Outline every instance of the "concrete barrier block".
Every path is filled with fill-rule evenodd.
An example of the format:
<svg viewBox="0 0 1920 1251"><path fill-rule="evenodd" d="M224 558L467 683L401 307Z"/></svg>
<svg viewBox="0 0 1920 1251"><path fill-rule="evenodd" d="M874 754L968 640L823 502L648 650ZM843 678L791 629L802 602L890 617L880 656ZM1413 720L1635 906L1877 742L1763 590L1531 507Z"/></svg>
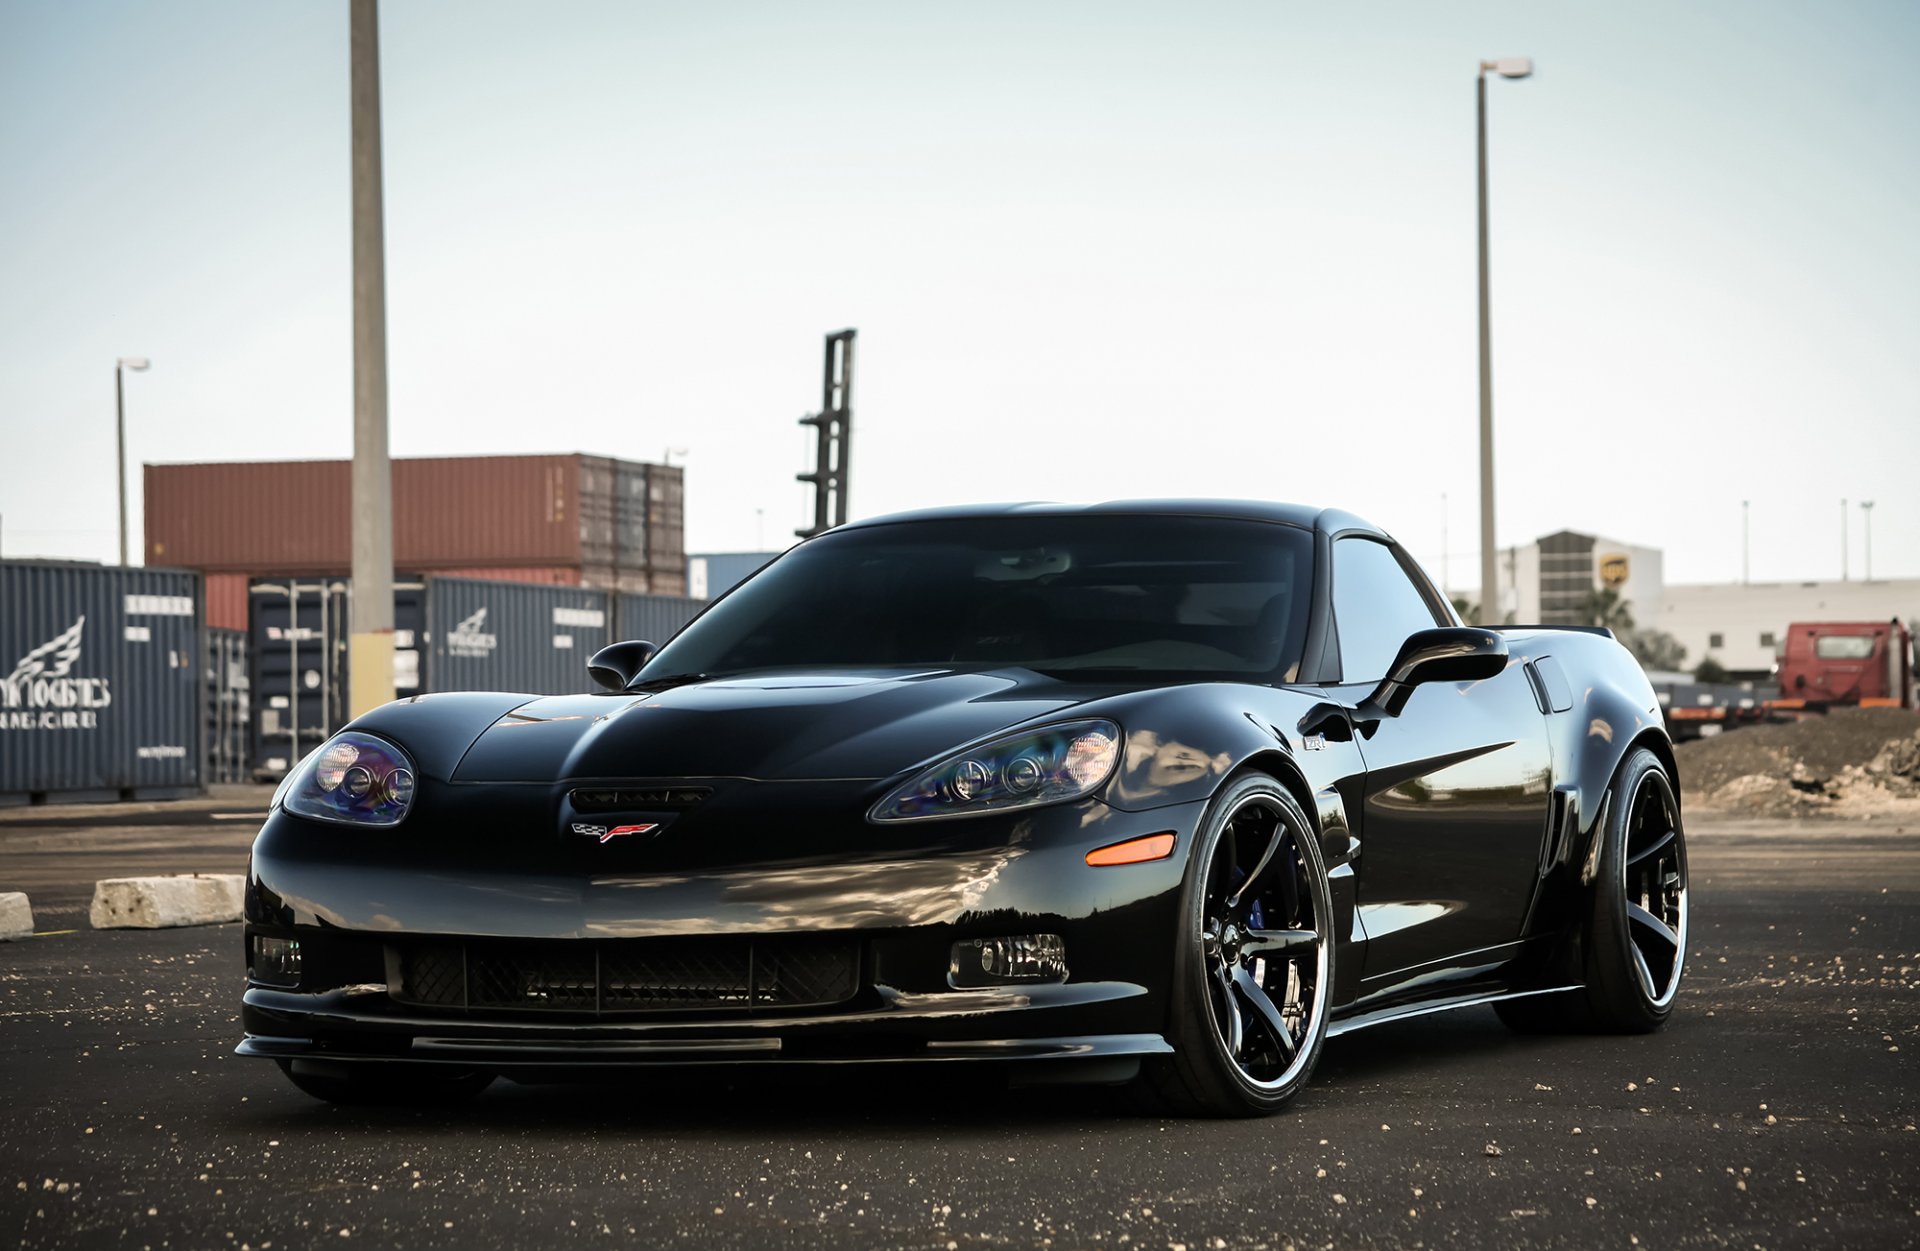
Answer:
<svg viewBox="0 0 1920 1251"><path fill-rule="evenodd" d="M0 941L29 937L34 931L34 922L28 896L21 892L0 892Z"/></svg>
<svg viewBox="0 0 1920 1251"><path fill-rule="evenodd" d="M88 915L94 928L157 928L222 923L240 920L243 912L244 876L236 874L207 874L187 876L164 876L98 880Z"/></svg>

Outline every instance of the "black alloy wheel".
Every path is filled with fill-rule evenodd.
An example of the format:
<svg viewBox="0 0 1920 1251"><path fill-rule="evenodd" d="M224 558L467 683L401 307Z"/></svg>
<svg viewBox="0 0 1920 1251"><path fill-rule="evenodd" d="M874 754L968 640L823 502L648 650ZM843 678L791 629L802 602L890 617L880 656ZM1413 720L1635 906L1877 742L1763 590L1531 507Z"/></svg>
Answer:
<svg viewBox="0 0 1920 1251"><path fill-rule="evenodd" d="M1671 1014L1683 974L1690 909L1689 879L1681 808L1672 779L1655 753L1642 747L1627 755L1610 786L1579 934L1583 986L1580 991L1519 999L1496 1005L1503 1020L1521 1031L1649 1032L1662 1026Z"/></svg>
<svg viewBox="0 0 1920 1251"><path fill-rule="evenodd" d="M1260 1115L1276 1111L1305 1084L1324 1043L1331 976L1330 896L1323 859L1312 826L1291 794L1271 777L1249 774L1222 789L1196 837L1185 893L1170 1035L1176 1054L1146 1074L1161 1101L1182 1112L1215 1115Z"/></svg>
<svg viewBox="0 0 1920 1251"><path fill-rule="evenodd" d="M1656 768L1641 772L1629 807L1624 854L1620 863L1630 953L1641 992L1655 1010L1669 1011L1682 975L1688 924L1688 886L1686 856L1678 805L1672 787L1663 770Z"/></svg>

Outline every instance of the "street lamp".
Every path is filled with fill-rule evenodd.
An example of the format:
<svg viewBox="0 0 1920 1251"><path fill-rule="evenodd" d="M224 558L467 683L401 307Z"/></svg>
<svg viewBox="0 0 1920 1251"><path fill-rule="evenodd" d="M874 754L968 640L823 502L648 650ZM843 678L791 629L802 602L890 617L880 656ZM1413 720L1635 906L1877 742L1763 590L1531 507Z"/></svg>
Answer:
<svg viewBox="0 0 1920 1251"><path fill-rule="evenodd" d="M1494 475L1489 294L1486 114L1486 80L1489 70L1504 78L1519 79L1530 76L1533 68L1531 58L1510 57L1480 62L1477 83L1479 342L1480 388L1481 598L1480 625L1492 624L1499 620L1493 479Z"/></svg>
<svg viewBox="0 0 1920 1251"><path fill-rule="evenodd" d="M1864 554L1864 580L1871 582L1871 511L1874 506L1874 500L1862 500L1858 503L1863 513L1863 525L1865 549Z"/></svg>
<svg viewBox="0 0 1920 1251"><path fill-rule="evenodd" d="M129 535L127 510L126 459L123 376L125 371L146 371L150 366L150 359L142 357L119 357L116 362L116 409L119 515L119 564L125 567L129 562Z"/></svg>
<svg viewBox="0 0 1920 1251"><path fill-rule="evenodd" d="M1842 582L1849 581L1848 561L1849 557L1848 528L1848 501L1845 497L1839 501L1842 521Z"/></svg>

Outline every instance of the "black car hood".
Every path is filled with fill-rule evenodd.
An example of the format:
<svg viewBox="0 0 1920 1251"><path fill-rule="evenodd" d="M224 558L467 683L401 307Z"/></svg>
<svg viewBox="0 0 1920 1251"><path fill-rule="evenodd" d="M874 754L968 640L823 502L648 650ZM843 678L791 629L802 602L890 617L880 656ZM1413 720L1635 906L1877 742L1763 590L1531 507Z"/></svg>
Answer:
<svg viewBox="0 0 1920 1251"><path fill-rule="evenodd" d="M452 780L486 782L574 779L732 777L787 781L884 778L973 740L1110 692L1066 685L1027 670L904 672L899 670L773 673L711 680L651 693L549 697L520 705L488 726L459 762Z"/></svg>

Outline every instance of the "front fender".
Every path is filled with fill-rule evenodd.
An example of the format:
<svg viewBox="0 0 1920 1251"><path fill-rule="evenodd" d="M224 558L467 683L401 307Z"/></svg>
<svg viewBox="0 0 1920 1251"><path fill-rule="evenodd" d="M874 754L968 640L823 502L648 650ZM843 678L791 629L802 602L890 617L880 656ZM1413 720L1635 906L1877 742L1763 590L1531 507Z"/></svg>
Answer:
<svg viewBox="0 0 1920 1251"><path fill-rule="evenodd" d="M482 733L508 713L538 697L526 694L491 692L451 692L410 697L380 706L350 722L344 729L361 731L388 739L406 750L423 776L442 781L449 780L460 760Z"/></svg>

